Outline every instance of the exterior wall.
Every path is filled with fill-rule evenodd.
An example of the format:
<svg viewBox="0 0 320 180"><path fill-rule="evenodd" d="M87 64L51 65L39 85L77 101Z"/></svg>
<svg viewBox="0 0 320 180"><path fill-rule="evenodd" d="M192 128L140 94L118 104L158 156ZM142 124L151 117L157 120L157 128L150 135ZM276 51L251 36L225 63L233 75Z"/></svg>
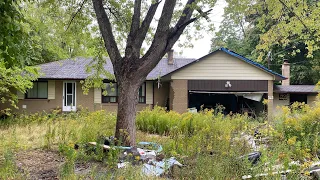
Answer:
<svg viewBox="0 0 320 180"><path fill-rule="evenodd" d="M274 93L274 109L273 107L274 113L277 113L281 110L277 108L280 108L278 107L284 106L288 106L290 103L290 94L287 94L287 99L285 100L279 100L279 93Z"/></svg>
<svg viewBox="0 0 320 180"><path fill-rule="evenodd" d="M100 104L94 103L93 106L94 106L94 110L105 110L109 112L117 112L118 107L118 103L104 103ZM138 104L137 107L137 111L141 111L147 108L152 108L152 105L146 104Z"/></svg>
<svg viewBox="0 0 320 180"><path fill-rule="evenodd" d="M13 109L16 112L22 112L24 111L32 113L45 111L49 112L54 109L61 109L61 108L63 104L63 80L56 80L54 81L48 81L48 99L24 99L22 95L21 94L19 100L18 104L19 110ZM80 82L81 81L76 81L76 105L78 110L82 108L87 109L91 111L94 110L93 97L93 89L89 89L88 95L84 95L82 89Z"/></svg>
<svg viewBox="0 0 320 180"><path fill-rule="evenodd" d="M18 112L24 112L24 111L32 113L39 112L47 111L48 112L54 109L61 108L62 106L63 90L62 92L63 85L63 81L59 80L58 80L56 81L55 82L55 89L54 93L55 95L55 99L19 99L18 105L19 109L17 110L13 108L13 111ZM48 96L49 98L49 94L48 92ZM49 88L48 91L49 93Z"/></svg>
<svg viewBox="0 0 320 180"><path fill-rule="evenodd" d="M159 88L158 89L158 85L157 82L154 82L154 105L165 107L167 104L167 102L169 98L169 90L170 82L162 82Z"/></svg>
<svg viewBox="0 0 320 180"><path fill-rule="evenodd" d="M317 95L313 94L309 95L307 97L307 104L309 104L311 106L315 106L317 99Z"/></svg>
<svg viewBox="0 0 320 180"><path fill-rule="evenodd" d="M189 66L177 71L171 75L171 79L186 79L190 80L195 79L204 80L208 79L223 80L227 79L230 80L274 80L274 76L264 71L237 58L223 52L218 52L213 54L198 62L196 62Z"/></svg>
<svg viewBox="0 0 320 180"><path fill-rule="evenodd" d="M286 106L290 105L290 94L287 94L287 99L285 100L279 100L279 93L274 93L274 113L278 113L280 110L276 107ZM317 99L317 95L315 94L309 94L307 97L307 104L310 106L314 106Z"/></svg>
<svg viewBox="0 0 320 180"><path fill-rule="evenodd" d="M55 109L61 109L63 102L63 80L57 80L53 81L55 87L53 92L51 89L49 94L49 85L48 92L48 97L55 97L55 99L24 99L24 94L19 95L20 99L17 105L19 109L12 108L14 112L26 112L31 113L42 112L44 111L49 112ZM95 103L96 99L100 98L100 102L101 102L101 90L98 91L93 89L94 88L90 89L87 95L83 94L82 87L80 81L76 81L76 102L77 110L86 109L92 111L97 110L101 110L101 109L112 112L116 112L119 104L115 103ZM148 107L152 108L153 104L138 104L137 110L140 111ZM0 103L0 109L4 109L11 106L7 105L9 104L4 104ZM149 91L146 95L150 95L153 91L152 87L151 90L149 84ZM153 101L153 97L149 99L149 103ZM55 94L50 94L52 92ZM99 92L99 94L96 93Z"/></svg>
<svg viewBox="0 0 320 180"><path fill-rule="evenodd" d="M91 111L95 110L94 109L94 90L93 88L89 89L89 91L87 95L83 94L82 85L81 83L80 85L80 81L76 81L76 102L77 110L80 110L82 108L87 109ZM62 92L62 88L58 90ZM62 105L62 101L61 103L60 107Z"/></svg>
<svg viewBox="0 0 320 180"><path fill-rule="evenodd" d="M172 80L170 84L170 90L169 94L170 98L170 109L179 113L183 113L187 111L188 107L188 80Z"/></svg>
<svg viewBox="0 0 320 180"><path fill-rule="evenodd" d="M273 94L273 89L274 85L272 80L269 80L268 83L268 112L267 110L268 114L268 121L270 121L273 117L274 114L273 113L274 101L273 103L274 99Z"/></svg>

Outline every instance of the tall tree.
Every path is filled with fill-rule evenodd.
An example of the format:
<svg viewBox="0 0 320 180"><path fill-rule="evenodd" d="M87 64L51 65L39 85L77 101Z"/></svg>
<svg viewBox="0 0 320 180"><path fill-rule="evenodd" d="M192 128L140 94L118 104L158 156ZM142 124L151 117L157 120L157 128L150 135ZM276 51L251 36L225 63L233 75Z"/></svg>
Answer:
<svg viewBox="0 0 320 180"><path fill-rule="evenodd" d="M313 84L317 82L320 77L317 69L319 69L319 54L317 49L312 56L307 57L310 52L308 49L308 45L305 45L305 41L298 36L304 36L304 33L300 34L295 31L296 35L288 36L287 40L281 40L281 36L286 39L282 34L272 34L280 38L272 41L273 37L269 37L273 29L278 27L283 18L282 17L286 18L295 17L294 13L287 13L275 11L272 7L277 5L281 6L281 2L286 3L291 3L293 2L274 0L272 4L270 0L266 1L262 0L256 1L249 1L239 2L232 0L225 0L228 4L225 9L224 16L220 30L216 33L216 37L212 39L212 50L216 49L217 46L224 46L236 52L259 62L267 66L269 61L271 70L281 73L281 66L283 59L289 59L292 65L291 72L291 84ZM312 7L316 6L315 2L309 1L308 5ZM272 14L278 12L276 20ZM291 27L287 27L285 31L290 31ZM286 34L292 34L287 32Z"/></svg>
<svg viewBox="0 0 320 180"><path fill-rule="evenodd" d="M10 103L14 107L16 107L17 95L14 90L25 92L27 88L32 87L32 80L36 79L38 74L35 68L31 67L26 67L25 65L34 61L39 58L39 54L37 52L38 48L37 45L31 37L30 39L29 33L26 27L27 25L19 7L19 1L11 0L5 0L0 3L0 73L0 103ZM0 113L9 113L8 109L0 109Z"/></svg>
<svg viewBox="0 0 320 180"><path fill-rule="evenodd" d="M39 47L38 51L40 55L39 59L32 64L36 64L54 61L62 59L71 58L79 56L94 56L96 45L101 39L96 35L100 32L98 28L93 22L92 11L92 7L85 1L66 0L62 1L39 0L37 1L27 1L23 3L23 8L22 12L29 25L30 36L35 39Z"/></svg>
<svg viewBox="0 0 320 180"><path fill-rule="evenodd" d="M126 145L135 145L135 140L136 130L135 126L136 108L138 101L138 90L141 84L145 81L148 74L158 63L161 59L173 46L180 37L188 25L196 21L201 17L206 17L209 11L203 11L204 7L210 8L215 4L215 0L187 0L182 6L182 2L175 0L164 0L161 15L157 23L157 27L153 29L152 22L155 17L156 12L162 0L155 0L148 2L140 0L131 1L119 0L104 1L102 0L92 0L94 9L101 33L104 40L105 47L112 62L119 92L117 121L115 134L117 139L121 138ZM151 43L147 50L142 53L143 49L143 44L147 38L152 39ZM125 41L117 39L122 35L126 36ZM122 54L118 44L125 48Z"/></svg>

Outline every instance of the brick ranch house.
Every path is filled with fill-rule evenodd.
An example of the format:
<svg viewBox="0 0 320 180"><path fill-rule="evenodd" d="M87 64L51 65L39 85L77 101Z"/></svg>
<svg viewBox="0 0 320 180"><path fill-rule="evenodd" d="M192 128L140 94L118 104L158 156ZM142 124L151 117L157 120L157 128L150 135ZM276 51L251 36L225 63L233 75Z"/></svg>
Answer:
<svg viewBox="0 0 320 180"><path fill-rule="evenodd" d="M274 72L261 65L225 48L221 48L199 59L173 58L173 51L170 51L167 58L162 59L154 69L149 74L146 81L141 87L139 91L139 99L138 110L157 105L162 106L180 113L186 112L189 108L198 109L202 106L205 108L215 108L217 104L223 105L226 113L232 112L257 114L266 108L261 101L264 99L269 99L267 109L269 115L274 114L278 105L288 105L294 101L304 102L311 104L315 101L317 92L314 85L290 85L290 63L284 62L282 69L283 75ZM82 107L87 108L91 111L103 109L109 111L117 111L117 87L115 82L112 87L108 82L107 87L108 95L103 97L101 88L94 88L90 89L88 95L84 95L81 86L80 81L88 77L85 69L92 59L88 58L75 58L48 63L40 65L40 70L43 74L34 85L34 87L24 94L17 92L19 100L17 112L23 111L28 112L50 111L59 107L64 111L74 111ZM105 69L113 74L113 68L109 59L105 65ZM282 81L282 85L274 85L274 81ZM0 110L6 106L0 103Z"/></svg>

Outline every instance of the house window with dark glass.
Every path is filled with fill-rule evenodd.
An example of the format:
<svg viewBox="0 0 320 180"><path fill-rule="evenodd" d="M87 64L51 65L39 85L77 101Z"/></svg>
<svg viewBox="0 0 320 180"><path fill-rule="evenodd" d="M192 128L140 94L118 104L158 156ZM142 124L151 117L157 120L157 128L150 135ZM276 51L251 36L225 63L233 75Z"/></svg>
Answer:
<svg viewBox="0 0 320 180"><path fill-rule="evenodd" d="M138 102L141 103L146 103L146 84L144 83L140 86L139 91L139 98Z"/></svg>
<svg viewBox="0 0 320 180"><path fill-rule="evenodd" d="M104 95L104 90L102 90L102 103L117 103L118 101L118 88L116 83L106 83L106 89L107 95ZM140 87L139 89L138 96L138 102L141 103L146 103L146 86L144 82Z"/></svg>
<svg viewBox="0 0 320 180"><path fill-rule="evenodd" d="M27 91L26 96L27 99L47 99L48 97L48 82L46 81L36 81L38 82L33 82L33 87Z"/></svg>
<svg viewBox="0 0 320 180"><path fill-rule="evenodd" d="M102 103L116 103L118 100L118 91L117 84L115 83L106 83L106 90L104 90L108 93L107 94L106 96L102 94ZM103 89L102 92L104 91Z"/></svg>

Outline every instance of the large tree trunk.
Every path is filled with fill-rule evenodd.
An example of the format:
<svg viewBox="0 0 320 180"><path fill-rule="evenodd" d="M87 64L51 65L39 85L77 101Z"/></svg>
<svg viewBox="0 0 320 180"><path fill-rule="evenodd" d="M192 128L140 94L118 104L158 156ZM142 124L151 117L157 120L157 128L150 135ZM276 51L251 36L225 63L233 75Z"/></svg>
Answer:
<svg viewBox="0 0 320 180"><path fill-rule="evenodd" d="M135 126L136 108L138 101L138 91L142 82L144 82L148 74L158 63L165 54L170 50L181 35L186 27L191 23L197 20L201 16L191 18L197 1L195 0L188 0L186 3L182 13L176 24L172 28L170 25L176 3L176 0L165 0L160 18L150 47L142 57L140 55L142 45L145 40L152 21L156 12L158 5L163 1L159 0L155 0L150 6L143 20L141 18L141 0L134 0L134 11L131 24L130 32L127 39L126 49L124 56L121 55L117 45L115 37L113 33L112 24L109 19L108 15L105 10L104 3L107 1L99 0L92 0L97 19L102 36L104 40L105 46L114 68L119 90L118 108L118 112L115 137L125 145L135 145L135 139L136 133ZM203 13L199 7L198 10L202 17L206 17L211 10Z"/></svg>
<svg viewBox="0 0 320 180"><path fill-rule="evenodd" d="M133 80L127 79L123 79L120 81L118 81L119 94L118 99L118 109L115 136L117 140L118 144L129 146L133 146L135 145L136 133L135 118L136 120L136 108L138 101L138 92L140 85L140 83L136 82L131 81Z"/></svg>

